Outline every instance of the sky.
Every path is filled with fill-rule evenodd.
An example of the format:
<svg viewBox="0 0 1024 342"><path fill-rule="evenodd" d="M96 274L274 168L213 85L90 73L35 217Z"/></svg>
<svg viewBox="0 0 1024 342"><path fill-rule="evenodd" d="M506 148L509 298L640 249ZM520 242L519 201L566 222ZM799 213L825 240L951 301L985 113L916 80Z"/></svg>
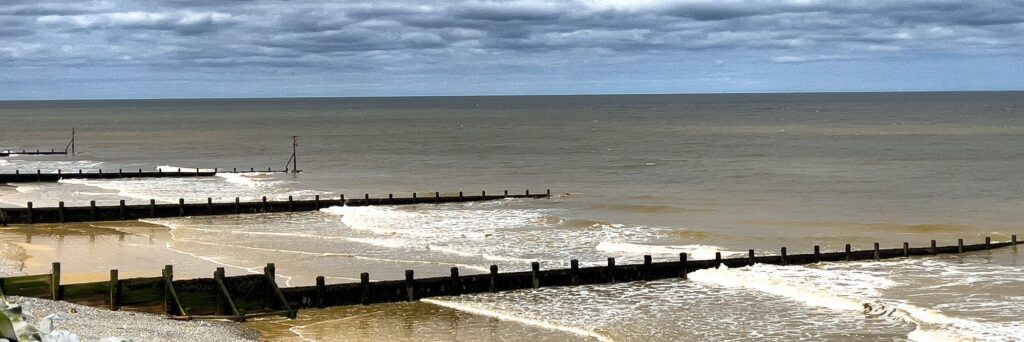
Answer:
<svg viewBox="0 0 1024 342"><path fill-rule="evenodd" d="M387 96L561 94L995 90L1024 90L1024 0L989 1L985 0L774 0L638 0L406 1L150 0L0 0L0 100L63 99Z"/></svg>

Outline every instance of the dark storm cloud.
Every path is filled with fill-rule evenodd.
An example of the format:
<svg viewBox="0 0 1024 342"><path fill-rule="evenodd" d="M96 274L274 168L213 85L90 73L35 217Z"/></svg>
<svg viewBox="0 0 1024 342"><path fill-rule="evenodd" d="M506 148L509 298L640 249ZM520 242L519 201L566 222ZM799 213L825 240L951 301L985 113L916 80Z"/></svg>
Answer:
<svg viewBox="0 0 1024 342"><path fill-rule="evenodd" d="M781 1L756 0L692 1L625 1L603 0L554 1L426 1L322 2L255 0L216 1L174 0L143 2L120 0L68 1L36 1L10 0L0 8L0 52L5 67L53 64L78 65L146 65L152 67L177 67L183 64L206 68L273 67L332 69L365 68L435 68L489 65L504 67L528 64L556 64L583 57L597 64L647 56L669 56L678 52L711 51L710 60L742 53L776 63L869 59L890 56L953 55L966 51L973 53L1021 54L1024 25L1024 1L827 1L823 0Z"/></svg>

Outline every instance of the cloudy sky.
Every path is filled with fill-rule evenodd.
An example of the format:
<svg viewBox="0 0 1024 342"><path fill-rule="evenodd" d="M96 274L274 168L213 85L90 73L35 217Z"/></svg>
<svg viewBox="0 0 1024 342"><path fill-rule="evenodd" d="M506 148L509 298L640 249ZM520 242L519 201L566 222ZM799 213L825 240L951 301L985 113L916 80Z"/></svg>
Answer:
<svg viewBox="0 0 1024 342"><path fill-rule="evenodd" d="M148 1L110 0L1 0L0 5L0 99L243 97L644 93L941 90L993 90L1024 89L1024 1L950 0L776 0L674 0L372 1L180 0Z"/></svg>

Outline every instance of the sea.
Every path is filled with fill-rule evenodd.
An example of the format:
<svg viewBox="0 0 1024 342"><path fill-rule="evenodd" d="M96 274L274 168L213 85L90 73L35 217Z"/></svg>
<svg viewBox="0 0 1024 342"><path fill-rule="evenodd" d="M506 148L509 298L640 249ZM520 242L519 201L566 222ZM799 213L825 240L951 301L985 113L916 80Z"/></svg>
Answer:
<svg viewBox="0 0 1024 342"><path fill-rule="evenodd" d="M544 268L567 267L573 258L584 266L603 265L610 256L620 264L641 262L646 254L658 261L676 260L682 251L694 259L745 255L750 248L760 255L808 253L817 244L826 252L852 248L927 246L932 239L940 245L1009 240L1012 234L1024 235L1024 92L909 92L901 93L847 93L244 99L45 101L0 102L0 149L16 152L0 159L0 172L113 172L117 170L284 169L297 139L297 173L231 173L205 178L90 180L13 184L0 190L1 207L37 206L131 203L221 201L294 198L445 194L552 192L551 199L517 199L465 204L327 208L319 212L159 219L139 222L1 229L0 239L40 245L26 272L46 272L52 260L64 263L63 270L104 273L109 268L155 275L170 254L180 274L211 274L216 266L231 274L259 273L266 262L276 263L279 286L312 285L317 275L332 283L356 282L363 271L374 280L403 279L405 269L419 276L443 276L454 266L464 274L486 273L491 264L508 271L527 270L534 260ZM958 255L860 262L702 270L680 279L431 298L417 302L301 311L299 319L270 318L248 323L276 341L406 340L413 341L1024 341L1024 258L1015 247ZM19 156L17 150L64 150L75 129L75 156Z"/></svg>

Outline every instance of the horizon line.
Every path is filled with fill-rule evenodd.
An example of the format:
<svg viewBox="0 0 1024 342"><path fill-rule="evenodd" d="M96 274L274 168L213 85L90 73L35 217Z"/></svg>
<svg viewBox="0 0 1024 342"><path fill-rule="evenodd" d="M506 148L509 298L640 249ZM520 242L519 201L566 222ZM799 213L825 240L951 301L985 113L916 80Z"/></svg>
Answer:
<svg viewBox="0 0 1024 342"><path fill-rule="evenodd" d="M176 101L199 100L268 100L279 99L284 100L291 99L295 100L310 99L378 99L419 98L475 98L498 97L564 97L597 96L668 96L707 95L784 95L807 94L872 94L953 93L1001 93L1024 92L1024 88L1019 89L969 90L901 90L879 91L854 91L850 90L836 91L798 91L782 92L776 91L754 92L701 92L679 93L602 93L528 94L499 94L477 95L392 95L370 96L293 96L249 97L169 97L165 98L151 97L127 98L76 98L54 99L0 99L0 102L55 102L64 101L73 102L96 101Z"/></svg>

